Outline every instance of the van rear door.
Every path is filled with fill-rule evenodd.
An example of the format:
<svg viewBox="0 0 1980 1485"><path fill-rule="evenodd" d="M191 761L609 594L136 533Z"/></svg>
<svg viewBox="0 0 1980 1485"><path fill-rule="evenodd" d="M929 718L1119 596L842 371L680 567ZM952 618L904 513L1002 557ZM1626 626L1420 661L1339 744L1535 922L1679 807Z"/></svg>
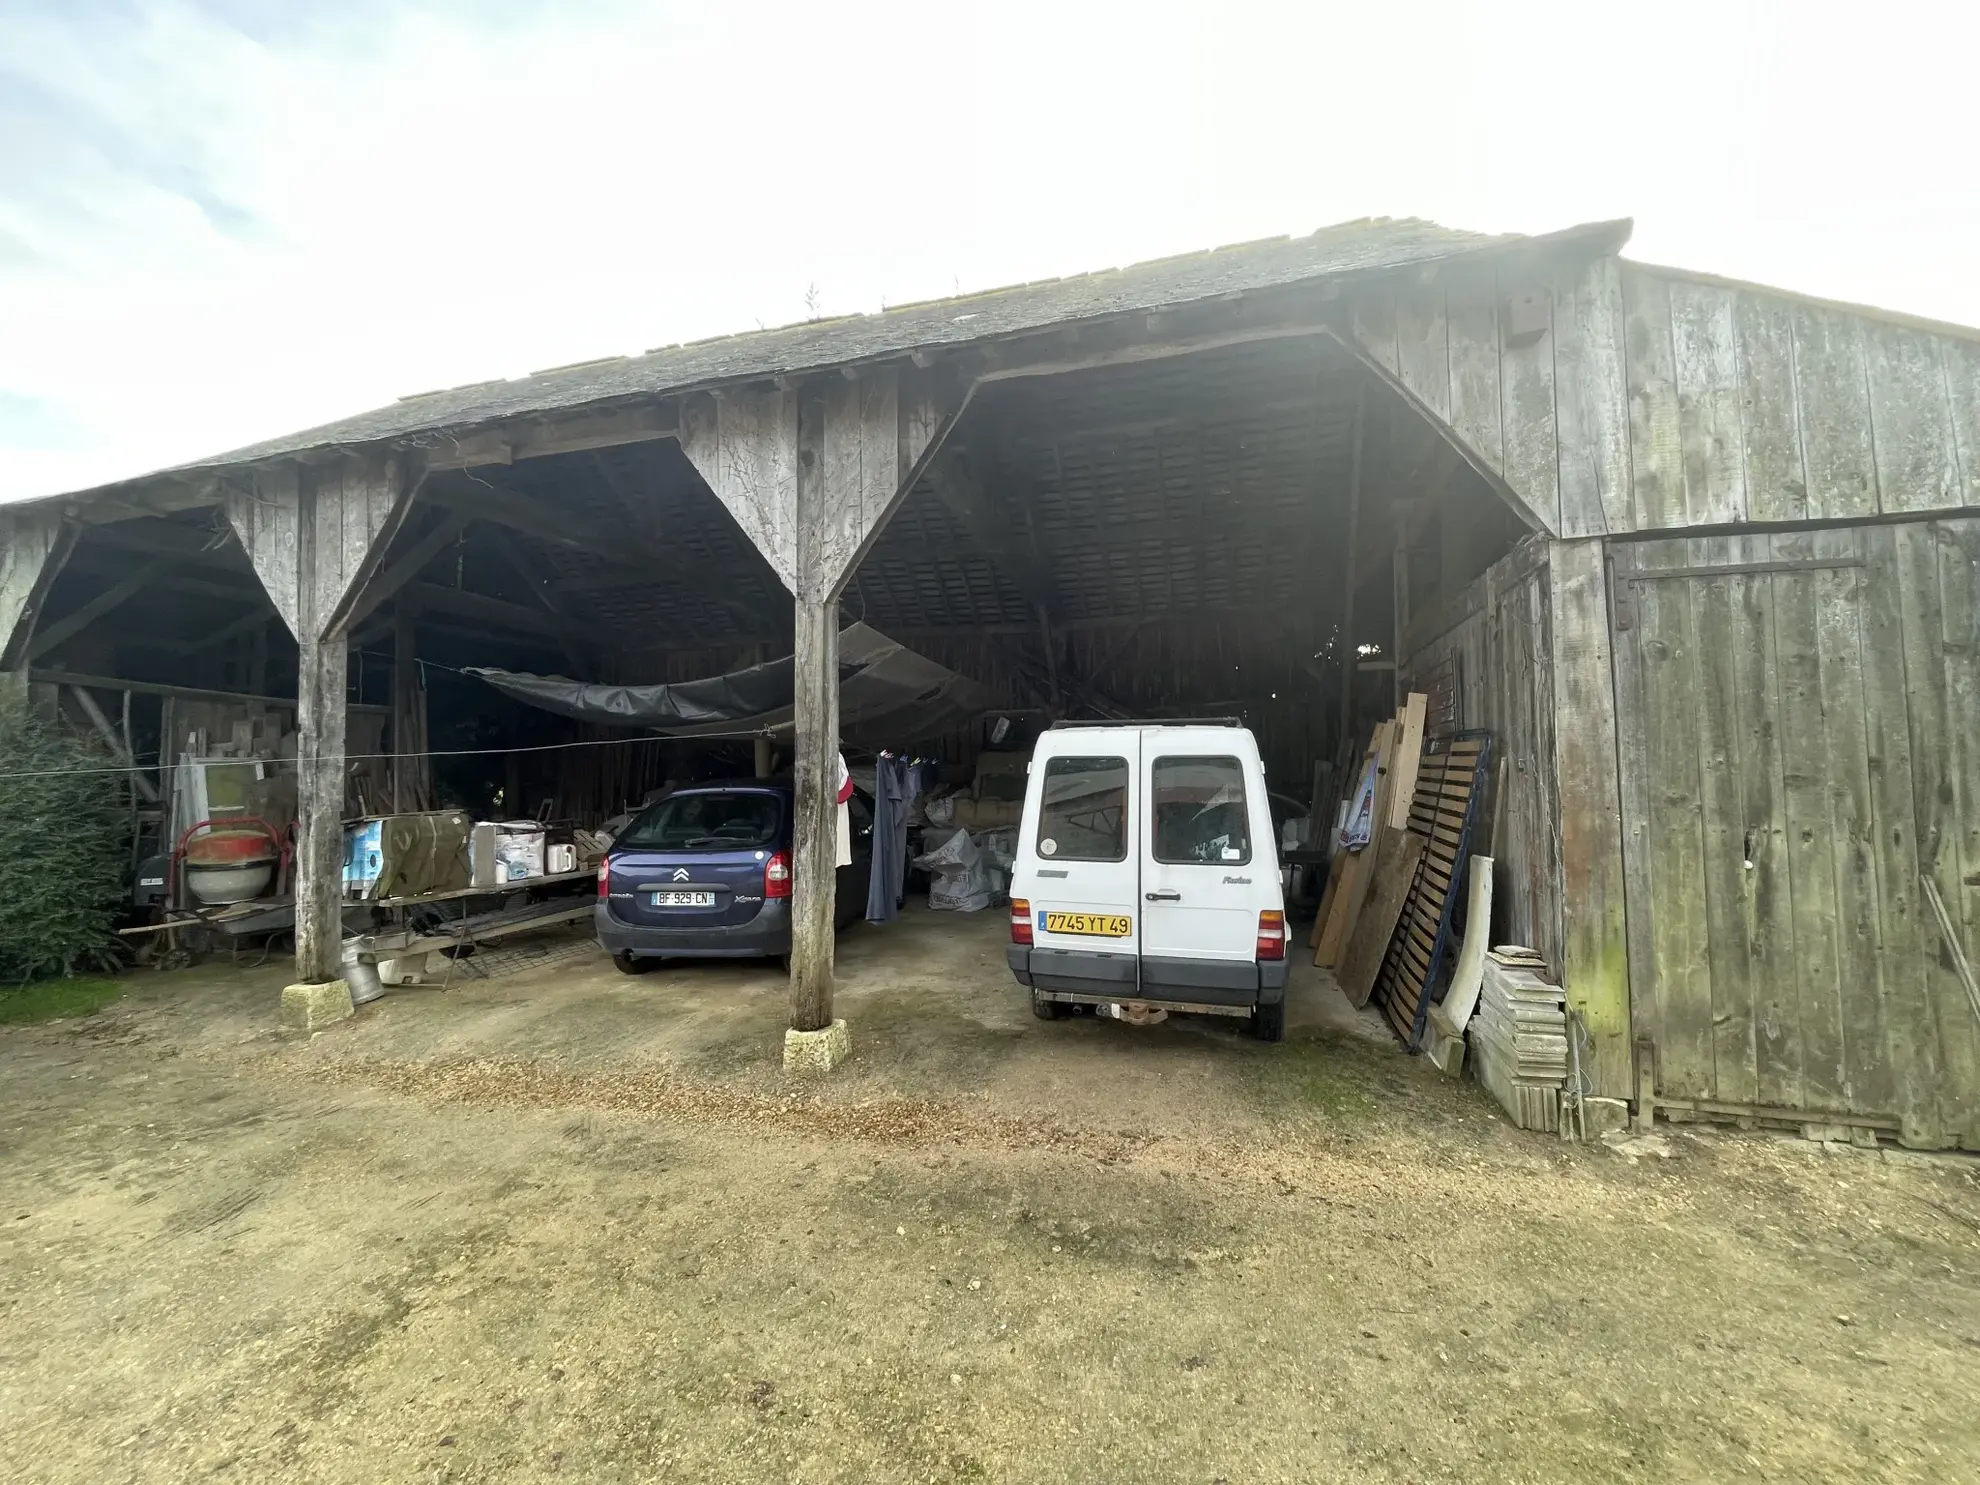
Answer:
<svg viewBox="0 0 1980 1485"><path fill-rule="evenodd" d="M1032 975L1035 986L1068 992L1125 997L1135 995L1141 934L1138 895L1140 832L1136 798L1140 768L1140 737L1137 729L1096 728L1047 732L1031 765L1040 774L1028 795L1019 862L1033 917Z"/></svg>
<svg viewBox="0 0 1980 1485"><path fill-rule="evenodd" d="M1148 823L1142 866L1141 982L1143 996L1250 1005L1258 991L1257 947L1260 909L1281 909L1277 862L1255 744L1242 729L1148 728L1143 735L1139 791Z"/></svg>

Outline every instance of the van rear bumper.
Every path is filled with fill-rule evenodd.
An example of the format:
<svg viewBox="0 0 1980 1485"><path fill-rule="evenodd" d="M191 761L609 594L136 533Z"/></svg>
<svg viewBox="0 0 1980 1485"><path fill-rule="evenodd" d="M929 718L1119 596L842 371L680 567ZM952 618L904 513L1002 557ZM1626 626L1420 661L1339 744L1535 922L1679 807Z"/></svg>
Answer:
<svg viewBox="0 0 1980 1485"><path fill-rule="evenodd" d="M1018 983L1029 988L1091 996L1152 999L1168 1003L1230 1008L1277 1004L1283 1000L1288 965L1283 961L1235 961L1170 958L1008 945L1007 963Z"/></svg>

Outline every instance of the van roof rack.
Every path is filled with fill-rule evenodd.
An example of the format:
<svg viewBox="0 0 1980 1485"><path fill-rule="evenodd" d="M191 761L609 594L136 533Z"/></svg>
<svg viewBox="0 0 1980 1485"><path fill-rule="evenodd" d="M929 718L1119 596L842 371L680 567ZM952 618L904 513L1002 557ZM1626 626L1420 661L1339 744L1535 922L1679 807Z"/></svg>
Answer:
<svg viewBox="0 0 1980 1485"><path fill-rule="evenodd" d="M1217 717L1166 717L1144 718L1061 720L1054 721L1048 730L1137 726L1215 726L1242 727L1242 718L1227 716Z"/></svg>

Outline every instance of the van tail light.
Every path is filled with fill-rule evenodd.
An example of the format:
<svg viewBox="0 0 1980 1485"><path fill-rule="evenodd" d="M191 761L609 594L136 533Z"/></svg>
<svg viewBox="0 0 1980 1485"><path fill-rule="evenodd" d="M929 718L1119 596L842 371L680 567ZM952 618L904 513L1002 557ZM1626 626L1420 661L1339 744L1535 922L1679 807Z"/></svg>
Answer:
<svg viewBox="0 0 1980 1485"><path fill-rule="evenodd" d="M786 899L792 896L792 876L790 856L787 852L779 851L770 856L765 867L764 893L765 899Z"/></svg>
<svg viewBox="0 0 1980 1485"><path fill-rule="evenodd" d="M610 858L600 861L597 873L597 896L601 899L607 898L609 894Z"/></svg>
<svg viewBox="0 0 1980 1485"><path fill-rule="evenodd" d="M1261 961L1281 961L1285 958L1286 932L1283 912L1268 910L1259 914L1256 942L1256 958Z"/></svg>
<svg viewBox="0 0 1980 1485"><path fill-rule="evenodd" d="M1028 947L1033 945L1033 922L1028 900L1012 898L1010 902L1010 939L1013 944Z"/></svg>

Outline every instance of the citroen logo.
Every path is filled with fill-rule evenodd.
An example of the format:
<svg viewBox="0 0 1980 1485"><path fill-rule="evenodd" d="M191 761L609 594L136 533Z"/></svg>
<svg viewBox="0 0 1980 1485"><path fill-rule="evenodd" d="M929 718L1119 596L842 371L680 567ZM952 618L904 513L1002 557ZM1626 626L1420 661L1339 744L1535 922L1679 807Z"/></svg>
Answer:
<svg viewBox="0 0 1980 1485"><path fill-rule="evenodd" d="M685 868L677 868L673 874L673 881L682 882L689 880L690 876L690 872Z"/></svg>

